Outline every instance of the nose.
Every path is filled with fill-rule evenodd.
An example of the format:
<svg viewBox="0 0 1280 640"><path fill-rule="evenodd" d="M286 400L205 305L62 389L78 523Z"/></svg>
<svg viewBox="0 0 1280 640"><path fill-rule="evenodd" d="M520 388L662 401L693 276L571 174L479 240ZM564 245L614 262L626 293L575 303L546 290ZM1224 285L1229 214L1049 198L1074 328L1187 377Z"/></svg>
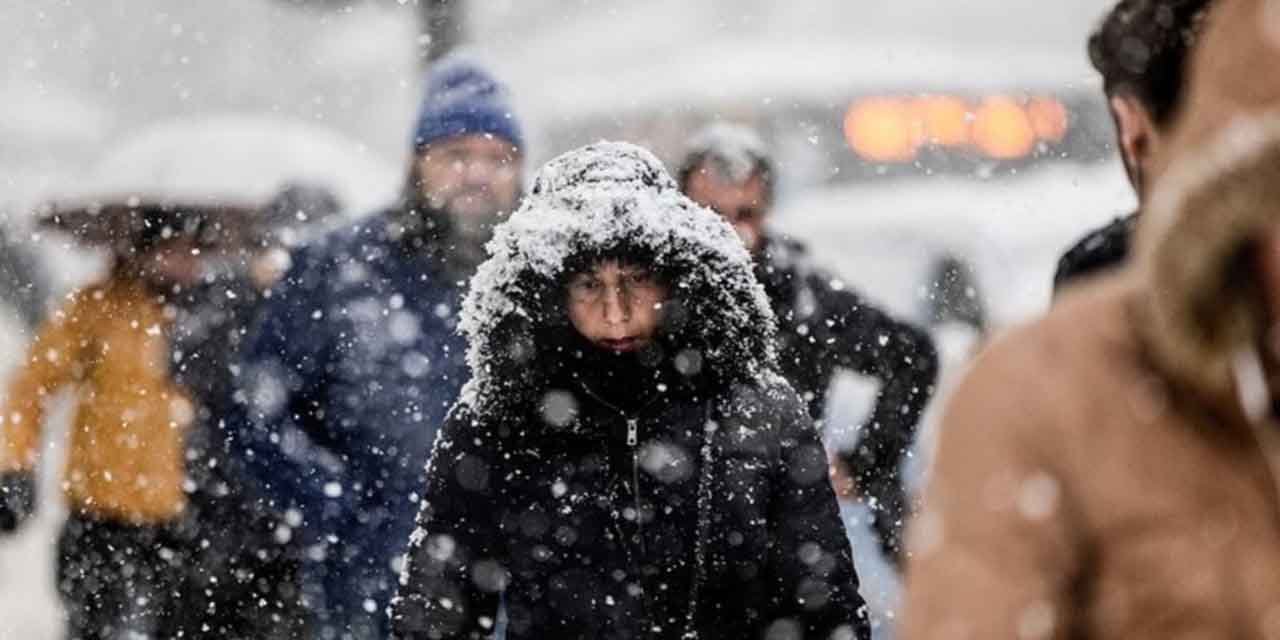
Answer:
<svg viewBox="0 0 1280 640"><path fill-rule="evenodd" d="M602 301L603 305L603 318L608 325L619 325L624 323L629 319L630 313L630 304L619 287L608 287L605 293Z"/></svg>
<svg viewBox="0 0 1280 640"><path fill-rule="evenodd" d="M485 157L472 157L467 160L464 166L463 176L470 184L487 184L492 181L493 177L496 172L503 164L501 161Z"/></svg>

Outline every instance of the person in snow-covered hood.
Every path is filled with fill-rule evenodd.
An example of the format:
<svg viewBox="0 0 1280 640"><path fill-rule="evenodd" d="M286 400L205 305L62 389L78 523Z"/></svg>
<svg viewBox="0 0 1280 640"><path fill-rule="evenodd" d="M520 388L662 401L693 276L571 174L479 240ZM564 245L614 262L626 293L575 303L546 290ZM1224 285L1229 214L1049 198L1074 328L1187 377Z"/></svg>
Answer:
<svg viewBox="0 0 1280 640"><path fill-rule="evenodd" d="M763 283L780 326L777 339L782 373L805 399L810 416L819 421L824 417L828 390L837 371L842 369L877 378L881 385L874 410L862 430L862 438L855 449L835 454L837 489L861 495L873 512L873 526L889 559L900 561L902 525L910 509L899 468L914 439L916 426L931 397L937 374L937 357L930 335L877 309L838 278L816 264L802 243L767 231L765 224L774 202L774 168L765 145L754 131L738 125L714 124L694 137L678 170L682 190L696 202L714 210L732 224L755 259L755 275Z"/></svg>
<svg viewBox="0 0 1280 640"><path fill-rule="evenodd" d="M419 522L393 611L394 636L403 640L491 637L501 599L508 617L506 638L868 638L869 632L851 554L829 478L823 445L798 396L775 371L774 318L745 251L727 223L684 197L656 158L632 144L600 143L565 154L543 167L525 204L496 234L493 257L479 270L462 312L473 376L443 429L430 465Z"/></svg>
<svg viewBox="0 0 1280 640"><path fill-rule="evenodd" d="M1128 176L1141 204L1147 200L1147 188L1158 178L1158 168L1152 163L1168 142L1173 123L1183 103L1187 60L1199 37L1214 0L1120 0L1089 39L1088 52L1093 65L1101 75L1117 135L1117 147ZM1089 233L1069 249L1060 259L1054 277L1055 293L1068 285L1114 269L1126 261L1139 214L1133 212Z"/></svg>
<svg viewBox="0 0 1280 640"><path fill-rule="evenodd" d="M1117 273L1066 293L1047 317L998 341L978 360L947 411L922 515L912 526L903 636L906 640L960 637L1066 639L1266 638L1274 634L1280 591L1280 493L1280 402L1280 351L1276 338L1280 315L1280 80L1255 71L1280 62L1274 3L1264 0L1219 0L1190 68L1186 110L1173 130L1164 169L1138 226L1134 258Z"/></svg>
<svg viewBox="0 0 1280 640"><path fill-rule="evenodd" d="M403 194L397 205L298 251L282 284L274 288L260 323L247 339L236 402L230 402L226 428L233 450L245 452L243 465L261 499L286 513L286 524L305 547L304 584L320 637L385 639L388 604L415 515L425 467L437 429L465 380L464 344L455 329L461 286L471 277L494 224L515 209L521 190L523 138L503 87L473 61L453 57L436 62L428 73L426 95L412 140L413 153Z"/></svg>
<svg viewBox="0 0 1280 640"><path fill-rule="evenodd" d="M152 207L133 210L143 231L128 240L129 252L118 256L107 278L70 294L62 308L44 322L8 389L0 413L0 534L14 531L35 509L36 472L49 403L62 390L74 389L75 416L68 440L63 487L69 512L57 549L58 591L67 612L67 638L175 637L178 598L188 545L185 438L192 414L190 399L174 379L169 362L173 295L196 282L199 264L189 218L181 210Z"/></svg>

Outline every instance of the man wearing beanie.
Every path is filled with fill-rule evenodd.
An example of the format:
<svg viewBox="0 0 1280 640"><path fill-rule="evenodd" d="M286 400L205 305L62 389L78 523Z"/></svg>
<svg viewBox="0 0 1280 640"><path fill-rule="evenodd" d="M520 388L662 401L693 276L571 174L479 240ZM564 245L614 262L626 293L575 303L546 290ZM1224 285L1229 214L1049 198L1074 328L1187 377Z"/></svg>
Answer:
<svg viewBox="0 0 1280 640"><path fill-rule="evenodd" d="M493 226L515 208L521 189L523 137L502 85L473 61L450 57L435 64L427 77L425 98L410 141L412 154L402 195L394 205L295 254L289 274L275 290L261 320L247 338L244 361L232 371L239 378L224 425L233 450L244 452L243 465L261 499L282 513L284 525L276 533L280 541L299 540L305 549L304 588L318 638L387 638L387 608L416 513L426 465L436 433L465 378L464 345L455 331L461 288L480 261Z"/></svg>

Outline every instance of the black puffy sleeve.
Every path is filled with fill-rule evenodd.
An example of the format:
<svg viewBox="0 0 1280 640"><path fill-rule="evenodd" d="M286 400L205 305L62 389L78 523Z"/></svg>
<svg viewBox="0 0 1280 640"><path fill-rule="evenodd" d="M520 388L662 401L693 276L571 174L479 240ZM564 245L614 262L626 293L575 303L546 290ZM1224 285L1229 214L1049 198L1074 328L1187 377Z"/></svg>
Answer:
<svg viewBox="0 0 1280 640"><path fill-rule="evenodd" d="M464 404L454 408L439 434L427 471L427 484L396 598L392 601L391 612L394 637L403 640L491 638L498 613L499 594L508 582L504 547L500 535L501 456L503 447L494 429L485 427Z"/></svg>

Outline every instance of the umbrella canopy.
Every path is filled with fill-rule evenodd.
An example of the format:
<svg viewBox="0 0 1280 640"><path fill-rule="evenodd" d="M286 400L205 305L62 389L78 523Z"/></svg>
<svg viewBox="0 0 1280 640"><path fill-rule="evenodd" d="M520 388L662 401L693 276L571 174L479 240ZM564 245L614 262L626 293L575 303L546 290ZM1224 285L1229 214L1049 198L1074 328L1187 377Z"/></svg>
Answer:
<svg viewBox="0 0 1280 640"><path fill-rule="evenodd" d="M40 208L39 225L67 233L83 244L106 247L118 254L128 254L137 249L140 243L183 236L193 238L200 246L211 247L238 246L253 242L255 210L251 206L226 202L189 202L150 200L130 196L103 199L95 202L49 203Z"/></svg>
<svg viewBox="0 0 1280 640"><path fill-rule="evenodd" d="M317 125L267 116L225 115L173 120L144 129L102 159L87 179L73 187L64 189L38 212L41 224L65 231L86 244L124 247L158 223L176 233L200 233L210 242L233 242L250 239L254 232L254 213L284 187L301 182L323 186L333 192L348 211L366 211L394 196L401 176L392 166L377 159L365 146Z"/></svg>

